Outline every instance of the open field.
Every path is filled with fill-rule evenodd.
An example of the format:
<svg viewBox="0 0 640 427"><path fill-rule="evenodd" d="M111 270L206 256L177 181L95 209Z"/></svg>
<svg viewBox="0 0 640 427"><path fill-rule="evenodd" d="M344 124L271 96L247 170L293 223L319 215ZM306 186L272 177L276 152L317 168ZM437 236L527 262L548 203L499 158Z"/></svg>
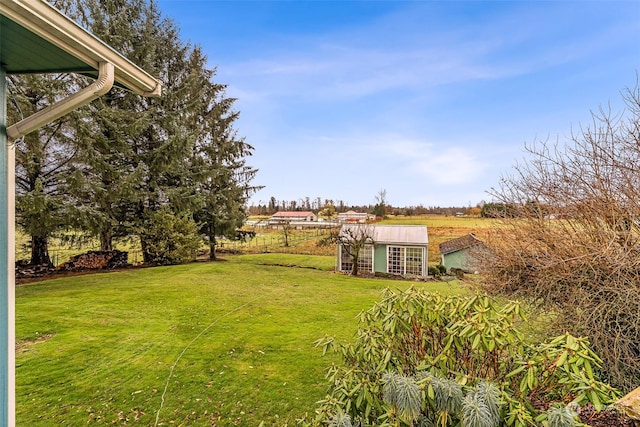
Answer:
<svg viewBox="0 0 640 427"><path fill-rule="evenodd" d="M490 228L496 223L495 219L476 217L464 217L437 215L417 215L415 216L390 216L380 222L384 224L405 225L426 225L430 228L454 228L480 230Z"/></svg>
<svg viewBox="0 0 640 427"><path fill-rule="evenodd" d="M323 370L335 359L324 357L312 342L328 333L346 341L355 334L357 314L373 305L385 287L404 289L413 285L444 293L466 292L466 287L455 282L412 282L354 278L333 273L334 257L273 254L227 256L225 261L168 267L131 269L118 272L64 278L18 286L16 291L17 365L17 423L27 426L114 424L157 425L165 425L215 426L236 425L257 426L262 420L267 425L291 425L297 417L314 410L315 402L324 396Z"/></svg>

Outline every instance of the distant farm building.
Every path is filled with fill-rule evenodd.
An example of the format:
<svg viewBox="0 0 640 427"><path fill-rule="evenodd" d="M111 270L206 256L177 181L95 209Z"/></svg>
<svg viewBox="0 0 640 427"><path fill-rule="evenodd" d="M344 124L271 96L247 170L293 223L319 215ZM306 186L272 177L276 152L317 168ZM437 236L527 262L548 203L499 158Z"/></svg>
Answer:
<svg viewBox="0 0 640 427"><path fill-rule="evenodd" d="M332 226L332 223L323 224L318 222L318 217L312 211L280 211L271 216L267 221L267 225L271 228L275 228L288 227L296 229L319 228L328 228Z"/></svg>
<svg viewBox="0 0 640 427"><path fill-rule="evenodd" d="M368 220L375 219L375 216L365 213L356 212L352 210L346 212L338 213L338 221L341 223L366 223Z"/></svg>
<svg viewBox="0 0 640 427"><path fill-rule="evenodd" d="M470 234L444 242L439 245L439 249L441 256L441 264L445 266L449 272L452 268L461 270L465 272L472 273L482 270L483 260L486 260L488 250L482 241L480 241L472 232Z"/></svg>
<svg viewBox="0 0 640 427"><path fill-rule="evenodd" d="M317 221L317 216L313 212L309 211L280 211L271 216L269 220L269 225L275 225L287 223L302 222L313 222Z"/></svg>
<svg viewBox="0 0 640 427"><path fill-rule="evenodd" d="M428 231L426 226L405 226L346 224L342 226L339 236L348 243L350 236L361 236L366 233L370 238L371 244L367 244L359 253L358 268L359 272L376 273L384 273L398 275L427 276ZM349 243L338 245L337 271L352 272L353 258L349 253Z"/></svg>

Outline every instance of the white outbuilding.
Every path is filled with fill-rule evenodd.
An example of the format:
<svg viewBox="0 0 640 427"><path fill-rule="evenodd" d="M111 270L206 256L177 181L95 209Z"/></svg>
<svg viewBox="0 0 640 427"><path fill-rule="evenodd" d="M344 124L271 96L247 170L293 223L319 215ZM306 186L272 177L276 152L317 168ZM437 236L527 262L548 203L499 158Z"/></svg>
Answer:
<svg viewBox="0 0 640 427"><path fill-rule="evenodd" d="M360 251L358 259L358 272L383 273L395 275L426 276L428 265L428 231L426 226L353 224L344 224L341 229L339 236L343 243L338 245L337 271L349 272L352 270L354 257L350 255L349 242L352 238L368 237L366 245Z"/></svg>

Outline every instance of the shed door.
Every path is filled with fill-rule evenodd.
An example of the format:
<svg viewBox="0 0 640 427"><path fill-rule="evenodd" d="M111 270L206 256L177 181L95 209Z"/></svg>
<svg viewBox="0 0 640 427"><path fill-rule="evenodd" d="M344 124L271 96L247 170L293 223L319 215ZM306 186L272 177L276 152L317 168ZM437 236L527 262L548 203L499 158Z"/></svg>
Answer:
<svg viewBox="0 0 640 427"><path fill-rule="evenodd" d="M393 274L404 274L404 248L396 246L388 246L388 252L387 261L388 268L387 272Z"/></svg>
<svg viewBox="0 0 640 427"><path fill-rule="evenodd" d="M412 275L423 276L425 271L425 248L417 247L389 246L387 252L387 272L393 274L408 274Z"/></svg>

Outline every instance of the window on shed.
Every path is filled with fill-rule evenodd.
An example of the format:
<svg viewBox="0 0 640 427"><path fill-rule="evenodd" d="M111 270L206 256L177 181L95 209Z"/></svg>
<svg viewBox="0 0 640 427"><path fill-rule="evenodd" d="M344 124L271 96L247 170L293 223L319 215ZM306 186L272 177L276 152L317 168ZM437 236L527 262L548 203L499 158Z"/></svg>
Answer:
<svg viewBox="0 0 640 427"><path fill-rule="evenodd" d="M373 272L373 245L367 245L360 250L358 262L358 267L359 271L364 271ZM353 258L348 252L348 245L343 245L341 252L341 260L340 271L351 271L353 266Z"/></svg>
<svg viewBox="0 0 640 427"><path fill-rule="evenodd" d="M404 249L403 247L389 246L387 260L388 258L388 273L395 274L402 274L404 273L403 269Z"/></svg>
<svg viewBox="0 0 640 427"><path fill-rule="evenodd" d="M401 275L405 274L422 276L424 273L424 248L416 247L388 246L387 251L387 260L388 264L387 271L388 273Z"/></svg>

